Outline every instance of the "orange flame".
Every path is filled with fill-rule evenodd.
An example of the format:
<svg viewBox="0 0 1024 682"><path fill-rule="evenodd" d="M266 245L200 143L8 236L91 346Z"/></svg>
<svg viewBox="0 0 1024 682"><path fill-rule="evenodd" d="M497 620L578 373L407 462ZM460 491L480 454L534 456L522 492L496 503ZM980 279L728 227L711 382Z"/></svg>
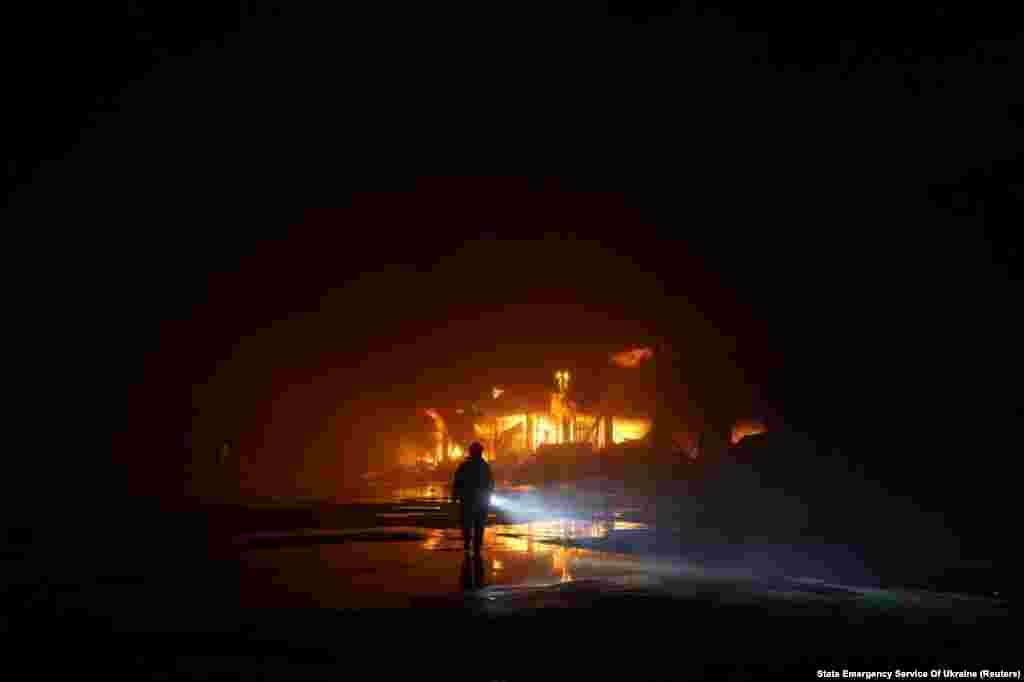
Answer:
<svg viewBox="0 0 1024 682"><path fill-rule="evenodd" d="M550 414L558 418L563 418L569 415L569 409L563 396L557 393L552 393L550 403Z"/></svg>
<svg viewBox="0 0 1024 682"><path fill-rule="evenodd" d="M738 421L732 428L730 438L730 443L735 446L746 437L759 434L766 432L766 427L760 421L750 420Z"/></svg>
<svg viewBox="0 0 1024 682"><path fill-rule="evenodd" d="M651 420L643 418L635 419L616 418L612 420L613 443L620 444L629 441L636 441L641 440L650 433L652 426Z"/></svg>
<svg viewBox="0 0 1024 682"><path fill-rule="evenodd" d="M652 358L654 354L652 349L647 347L636 348L620 352L612 355L611 360L612 364L624 368L635 368L639 366L644 362Z"/></svg>
<svg viewBox="0 0 1024 682"><path fill-rule="evenodd" d="M436 410L432 409L426 409L424 413L433 420L438 433L444 433L446 430L446 426L444 420Z"/></svg>
<svg viewBox="0 0 1024 682"><path fill-rule="evenodd" d="M426 409L425 413L434 421L435 427L434 437L436 442L436 446L434 457L437 462L441 461L445 455L444 451L444 442L446 431L446 426L444 421L438 412L432 409Z"/></svg>

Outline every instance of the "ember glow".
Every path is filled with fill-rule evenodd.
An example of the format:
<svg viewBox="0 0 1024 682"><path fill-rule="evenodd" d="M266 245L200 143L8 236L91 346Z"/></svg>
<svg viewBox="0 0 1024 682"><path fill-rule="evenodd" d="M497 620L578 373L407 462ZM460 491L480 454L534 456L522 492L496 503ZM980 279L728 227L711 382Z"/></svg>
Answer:
<svg viewBox="0 0 1024 682"><path fill-rule="evenodd" d="M643 347L627 350L611 355L611 361L613 365L624 368L635 368L652 358L654 354L652 348Z"/></svg>
<svg viewBox="0 0 1024 682"><path fill-rule="evenodd" d="M732 428L730 438L730 443L735 446L746 437L759 434L766 432L766 428L762 422L755 420L744 420L736 423Z"/></svg>

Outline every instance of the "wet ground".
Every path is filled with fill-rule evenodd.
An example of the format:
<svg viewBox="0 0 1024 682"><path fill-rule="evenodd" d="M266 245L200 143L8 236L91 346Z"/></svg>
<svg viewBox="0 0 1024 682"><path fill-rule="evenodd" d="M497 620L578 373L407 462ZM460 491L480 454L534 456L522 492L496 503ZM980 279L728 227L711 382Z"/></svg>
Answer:
<svg viewBox="0 0 1024 682"><path fill-rule="evenodd" d="M996 595L959 594L886 585L871 579L844 581L837 576L867 576L851 555L839 547L750 544L738 547L698 543L680 535L679 528L658 527L654 514L637 501L527 488L499 490L504 505L492 512L481 558L464 555L461 530L455 525L456 509L445 502L443 488L426 486L396 492L391 500L370 499L321 511L321 527L241 533L231 538L243 566L241 602L248 606L316 606L333 608L398 607L421 605L469 605L491 610L573 604L582 592L637 593L684 599L714 593L722 602L799 606L804 610L842 611L852 618L897 610L905 620L934 620L938 615L966 621L1003 614L1008 605Z"/></svg>
<svg viewBox="0 0 1024 682"><path fill-rule="evenodd" d="M246 570L242 603L254 605L311 603L332 608L388 606L410 606L428 597L452 596L466 589L485 589L496 593L500 587L540 587L598 578L642 578L645 572L636 558L565 546L561 540L583 533L604 533L599 526L569 522L540 522L491 526L486 533L484 551L479 559L464 555L461 531L455 528L426 528L409 525L347 530L310 530L287 534L265 533L238 537ZM259 577L272 576L276 584L296 585L285 594L269 588Z"/></svg>
<svg viewBox="0 0 1024 682"><path fill-rule="evenodd" d="M441 487L427 486L330 503L295 505L272 504L205 512L196 521L215 528L210 556L192 563L168 554L148 554L125 535L119 572L53 579L7 600L26 609L5 624L34 643L61 640L64 652L80 651L139 674L209 678L216 671L234 679L335 679L377 647L391 652L374 659L379 673L456 675L452 661L471 649L486 655L494 675L475 679L537 679L544 672L579 675L585 670L607 673L606 662L627 663L617 678L654 679L699 676L712 664L732 676L736 665L796 666L811 671L844 661L855 670L880 665L1002 664L1011 652L1005 635L1014 631L1011 604L1000 597L835 580L835 564L850 564L851 557L828 549L749 545L740 548L699 543L640 500L571 490L500 489L503 506L494 512L480 559L463 553L462 537ZM42 608L58 611L58 620L30 618Z"/></svg>

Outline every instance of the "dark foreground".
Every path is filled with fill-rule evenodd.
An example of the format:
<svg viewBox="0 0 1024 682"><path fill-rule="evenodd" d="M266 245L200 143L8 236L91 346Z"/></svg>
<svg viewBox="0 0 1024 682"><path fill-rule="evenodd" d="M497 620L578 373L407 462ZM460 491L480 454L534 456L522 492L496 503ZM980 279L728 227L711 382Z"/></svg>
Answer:
<svg viewBox="0 0 1024 682"><path fill-rule="evenodd" d="M631 539L651 536L643 523L619 522L609 536L605 527L584 520L565 522L495 518L481 562L468 561L444 507L421 499L398 504L351 505L330 510L209 510L175 515L173 523L122 519L121 528L64 538L60 546L15 538L4 558L7 581L3 621L9 652L32 672L137 679L330 679L403 678L540 679L563 675L626 679L678 679L790 670L810 679L820 670L1018 669L1014 637L1019 628L1009 602L998 599L922 590L845 585L772 571L737 571L735 566L646 554Z"/></svg>
<svg viewBox="0 0 1024 682"><path fill-rule="evenodd" d="M167 621L159 628L73 617L21 629L6 640L10 650L27 662L34 673L72 673L143 679L163 675L204 678L218 674L231 679L344 679L363 670L383 679L400 678L544 679L560 674L637 679L685 679L713 672L786 670L812 678L816 669L989 669L1016 665L1008 622L969 626L938 622L907 626L896 616L876 616L852 623L839 614L803 613L787 608L721 607L712 596L679 601L643 594L609 595L580 589L574 600L577 608L515 609L503 614L437 607L406 611L369 611L275 610L223 615L204 610L195 620Z"/></svg>

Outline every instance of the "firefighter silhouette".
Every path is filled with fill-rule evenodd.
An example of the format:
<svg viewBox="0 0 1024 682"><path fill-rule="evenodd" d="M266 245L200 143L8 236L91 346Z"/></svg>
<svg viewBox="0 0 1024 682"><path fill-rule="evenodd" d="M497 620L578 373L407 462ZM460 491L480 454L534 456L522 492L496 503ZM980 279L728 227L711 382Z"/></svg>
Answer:
<svg viewBox="0 0 1024 682"><path fill-rule="evenodd" d="M452 488L452 501L461 503L460 514L465 550L469 551L472 540L475 553L479 554L482 550L485 528L490 505L490 496L494 489L495 485L490 466L483 458L483 446L475 441L470 447L469 457L460 465L455 473Z"/></svg>

